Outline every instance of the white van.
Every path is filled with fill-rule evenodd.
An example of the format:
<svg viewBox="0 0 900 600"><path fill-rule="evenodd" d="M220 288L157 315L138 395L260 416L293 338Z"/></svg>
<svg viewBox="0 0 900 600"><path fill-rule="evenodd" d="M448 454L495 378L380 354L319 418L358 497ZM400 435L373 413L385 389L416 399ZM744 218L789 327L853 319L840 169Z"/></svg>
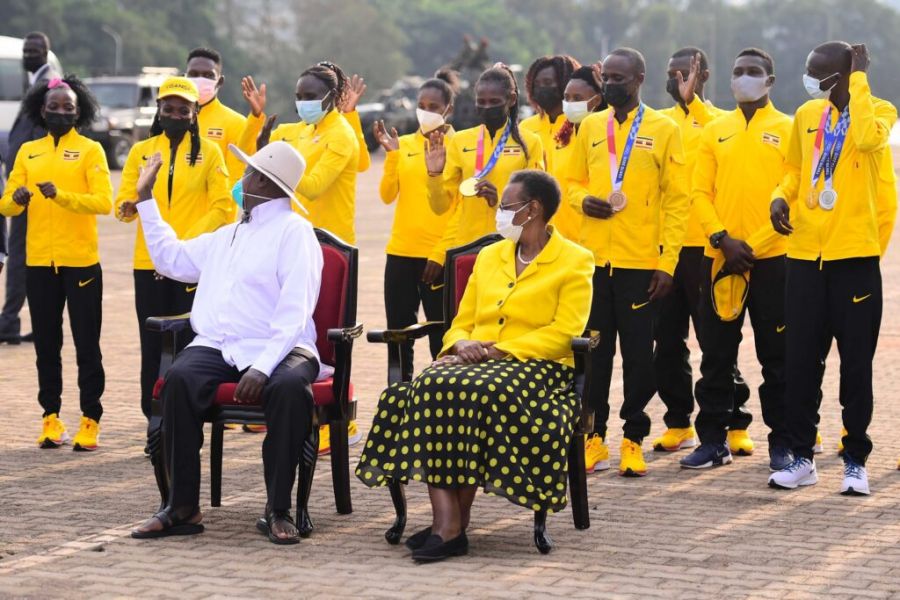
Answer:
<svg viewBox="0 0 900 600"><path fill-rule="evenodd" d="M0 36L0 155L6 155L8 135L19 109L23 94L27 84L27 77L22 66L22 51L24 40L19 38ZM51 51L48 57L48 62L56 72L63 73L62 68L55 54Z"/></svg>

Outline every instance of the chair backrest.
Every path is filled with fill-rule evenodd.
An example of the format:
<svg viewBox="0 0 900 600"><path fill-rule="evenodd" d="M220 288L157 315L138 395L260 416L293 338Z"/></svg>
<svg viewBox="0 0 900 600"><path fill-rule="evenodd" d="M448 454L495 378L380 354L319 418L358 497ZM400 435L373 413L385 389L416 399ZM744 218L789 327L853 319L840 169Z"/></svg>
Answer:
<svg viewBox="0 0 900 600"><path fill-rule="evenodd" d="M445 326L449 327L457 312L462 299L469 279L472 273L477 255L482 249L503 239L499 234L489 234L466 245L448 250L446 256L444 274L445 291L444 296L444 318Z"/></svg>
<svg viewBox="0 0 900 600"><path fill-rule="evenodd" d="M334 365L334 346L326 338L327 329L349 327L356 325L358 282L358 249L345 243L329 232L319 229L314 229L323 253L323 261L322 279L318 301L313 317L315 323L317 339L317 349L323 363Z"/></svg>

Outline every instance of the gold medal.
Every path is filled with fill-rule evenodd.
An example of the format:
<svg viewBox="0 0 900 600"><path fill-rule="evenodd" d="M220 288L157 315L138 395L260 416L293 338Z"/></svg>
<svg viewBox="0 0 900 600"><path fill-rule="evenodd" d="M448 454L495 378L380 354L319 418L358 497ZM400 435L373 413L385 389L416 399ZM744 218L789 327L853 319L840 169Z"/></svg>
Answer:
<svg viewBox="0 0 900 600"><path fill-rule="evenodd" d="M805 201L806 204L809 209L815 209L818 204L818 192L814 187L811 188L807 197Z"/></svg>
<svg viewBox="0 0 900 600"><path fill-rule="evenodd" d="M832 210L836 203L838 196L835 190L826 188L821 191L818 197L818 203L821 208L828 211Z"/></svg>
<svg viewBox="0 0 900 600"><path fill-rule="evenodd" d="M608 201L612 207L613 212L619 212L624 209L627 204L627 197L623 192L619 191L614 191L608 196Z"/></svg>
<svg viewBox="0 0 900 600"><path fill-rule="evenodd" d="M459 191L462 196L467 197L472 197L476 196L477 192L476 185L479 181L476 177L471 177L461 182L459 186Z"/></svg>

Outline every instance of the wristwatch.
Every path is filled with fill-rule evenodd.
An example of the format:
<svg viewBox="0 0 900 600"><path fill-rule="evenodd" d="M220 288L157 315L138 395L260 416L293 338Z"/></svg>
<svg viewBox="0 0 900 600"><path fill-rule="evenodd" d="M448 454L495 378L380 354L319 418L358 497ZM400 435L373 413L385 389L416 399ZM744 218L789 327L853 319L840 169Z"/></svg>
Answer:
<svg viewBox="0 0 900 600"><path fill-rule="evenodd" d="M711 235L709 239L711 247L715 249L719 249L722 240L727 236L727 230L722 230Z"/></svg>

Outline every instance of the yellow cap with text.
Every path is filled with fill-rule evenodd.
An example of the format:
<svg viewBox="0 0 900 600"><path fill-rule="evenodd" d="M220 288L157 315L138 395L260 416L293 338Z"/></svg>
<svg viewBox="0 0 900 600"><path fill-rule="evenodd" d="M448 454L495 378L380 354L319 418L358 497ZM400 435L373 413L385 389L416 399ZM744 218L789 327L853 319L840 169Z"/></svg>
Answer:
<svg viewBox="0 0 900 600"><path fill-rule="evenodd" d="M184 77L170 77L163 82L158 91L157 98L158 100L166 97L177 96L194 103L198 102L199 98L199 93L195 83Z"/></svg>

